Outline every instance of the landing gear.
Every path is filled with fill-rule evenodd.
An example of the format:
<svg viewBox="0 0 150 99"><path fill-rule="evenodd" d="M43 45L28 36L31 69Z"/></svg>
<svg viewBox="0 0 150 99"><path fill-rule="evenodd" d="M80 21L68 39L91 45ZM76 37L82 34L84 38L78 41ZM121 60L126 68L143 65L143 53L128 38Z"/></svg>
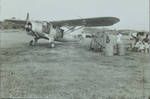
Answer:
<svg viewBox="0 0 150 99"><path fill-rule="evenodd" d="M56 47L55 46L54 38L49 38L51 37L47 38L49 37L45 38L47 37L44 38L43 36L43 39L45 39L49 40L49 44L48 47L52 48ZM34 38L34 39L29 42L30 47L31 46L33 46L37 45L38 40L42 38Z"/></svg>
<svg viewBox="0 0 150 99"><path fill-rule="evenodd" d="M51 36L47 36L49 41L49 46L50 48L54 48L55 47L54 36L53 35Z"/></svg>
<svg viewBox="0 0 150 99"><path fill-rule="evenodd" d="M30 46L35 46L37 43L38 39L33 39L35 40L31 40L29 43Z"/></svg>

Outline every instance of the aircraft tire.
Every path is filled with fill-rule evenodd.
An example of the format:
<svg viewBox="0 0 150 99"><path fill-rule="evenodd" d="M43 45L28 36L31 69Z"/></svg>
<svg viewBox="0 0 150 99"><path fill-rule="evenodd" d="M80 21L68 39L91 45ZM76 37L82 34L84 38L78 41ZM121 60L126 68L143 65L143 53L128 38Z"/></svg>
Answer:
<svg viewBox="0 0 150 99"><path fill-rule="evenodd" d="M55 43L50 43L50 48L54 48L55 47Z"/></svg>

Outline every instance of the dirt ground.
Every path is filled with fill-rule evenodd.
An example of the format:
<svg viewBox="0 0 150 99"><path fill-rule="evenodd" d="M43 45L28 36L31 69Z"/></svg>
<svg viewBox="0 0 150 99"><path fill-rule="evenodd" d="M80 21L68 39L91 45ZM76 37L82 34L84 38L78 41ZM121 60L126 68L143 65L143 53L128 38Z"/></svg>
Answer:
<svg viewBox="0 0 150 99"><path fill-rule="evenodd" d="M146 99L150 94L150 60L150 55L146 54L131 52L127 52L126 56L117 56L107 57L102 55L98 52L93 52L82 46L77 42L66 42L58 43L56 47L52 49L48 47L47 41L42 40L37 46L33 47L29 46L28 43L31 38L22 31L18 32L11 32L9 31L5 32L1 31L0 34L0 98L17 98L21 97L26 98L39 98L62 99L111 99L110 96L113 99L142 99L144 95Z"/></svg>

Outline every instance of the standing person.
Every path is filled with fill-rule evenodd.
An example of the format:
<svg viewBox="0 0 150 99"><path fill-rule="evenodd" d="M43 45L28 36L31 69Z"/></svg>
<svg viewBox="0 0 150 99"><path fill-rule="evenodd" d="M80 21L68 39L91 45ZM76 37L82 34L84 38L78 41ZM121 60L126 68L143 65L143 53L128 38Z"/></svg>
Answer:
<svg viewBox="0 0 150 99"><path fill-rule="evenodd" d="M139 48L139 52L144 53L145 51L145 46L143 41L141 42L140 43Z"/></svg>
<svg viewBox="0 0 150 99"><path fill-rule="evenodd" d="M139 32L138 32L135 37L132 36L135 40L133 51L134 51L138 52L140 48L141 43L142 45L142 40Z"/></svg>
<svg viewBox="0 0 150 99"><path fill-rule="evenodd" d="M106 31L104 39L105 49L105 55L108 56L113 56L114 54L114 46L111 36L111 34L108 34Z"/></svg>
<svg viewBox="0 0 150 99"><path fill-rule="evenodd" d="M122 53L123 49L121 48L123 48L122 35L123 34L117 33L116 40L116 44L117 42L116 46L117 54L122 54L123 52Z"/></svg>
<svg viewBox="0 0 150 99"><path fill-rule="evenodd" d="M131 45L132 51L137 51L138 50L137 43L139 40L139 34L137 33L133 33L132 35L131 33L131 38L130 39L132 44Z"/></svg>
<svg viewBox="0 0 150 99"><path fill-rule="evenodd" d="M119 33L118 32L116 37L117 41L117 46L116 44L117 50L117 54L119 51L119 45L122 43L121 39L122 35Z"/></svg>
<svg viewBox="0 0 150 99"><path fill-rule="evenodd" d="M139 49L142 42L141 41L137 41L135 44L134 49L134 51L139 52Z"/></svg>
<svg viewBox="0 0 150 99"><path fill-rule="evenodd" d="M149 53L150 48L149 50L150 45L149 47L149 45L150 41L147 33L146 36L143 40L145 47L145 52L148 53Z"/></svg>
<svg viewBox="0 0 150 99"><path fill-rule="evenodd" d="M117 34L117 44L121 44L122 42L121 37L122 39L122 34L118 33Z"/></svg>

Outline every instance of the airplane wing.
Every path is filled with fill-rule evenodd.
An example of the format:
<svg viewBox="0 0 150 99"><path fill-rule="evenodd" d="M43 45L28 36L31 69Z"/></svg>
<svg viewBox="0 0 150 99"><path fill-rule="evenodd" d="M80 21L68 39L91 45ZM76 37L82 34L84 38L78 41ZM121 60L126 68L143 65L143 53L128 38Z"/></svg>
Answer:
<svg viewBox="0 0 150 99"><path fill-rule="evenodd" d="M54 25L54 26L63 27L61 26L73 27L82 26L89 27L104 26L110 26L115 24L119 22L120 20L119 18L113 17L97 17L93 18L88 18L80 19L66 20L58 21L54 21L48 22ZM6 21L16 23L21 25L25 25L27 21L28 20L20 20L12 19L8 19L4 21Z"/></svg>
<svg viewBox="0 0 150 99"><path fill-rule="evenodd" d="M121 20L115 17L94 17L96 18L91 18L77 19L69 20L55 21L49 22L51 23L55 26L60 26L58 27L67 26L85 26L89 27L102 26L110 26L114 24L115 24Z"/></svg>

